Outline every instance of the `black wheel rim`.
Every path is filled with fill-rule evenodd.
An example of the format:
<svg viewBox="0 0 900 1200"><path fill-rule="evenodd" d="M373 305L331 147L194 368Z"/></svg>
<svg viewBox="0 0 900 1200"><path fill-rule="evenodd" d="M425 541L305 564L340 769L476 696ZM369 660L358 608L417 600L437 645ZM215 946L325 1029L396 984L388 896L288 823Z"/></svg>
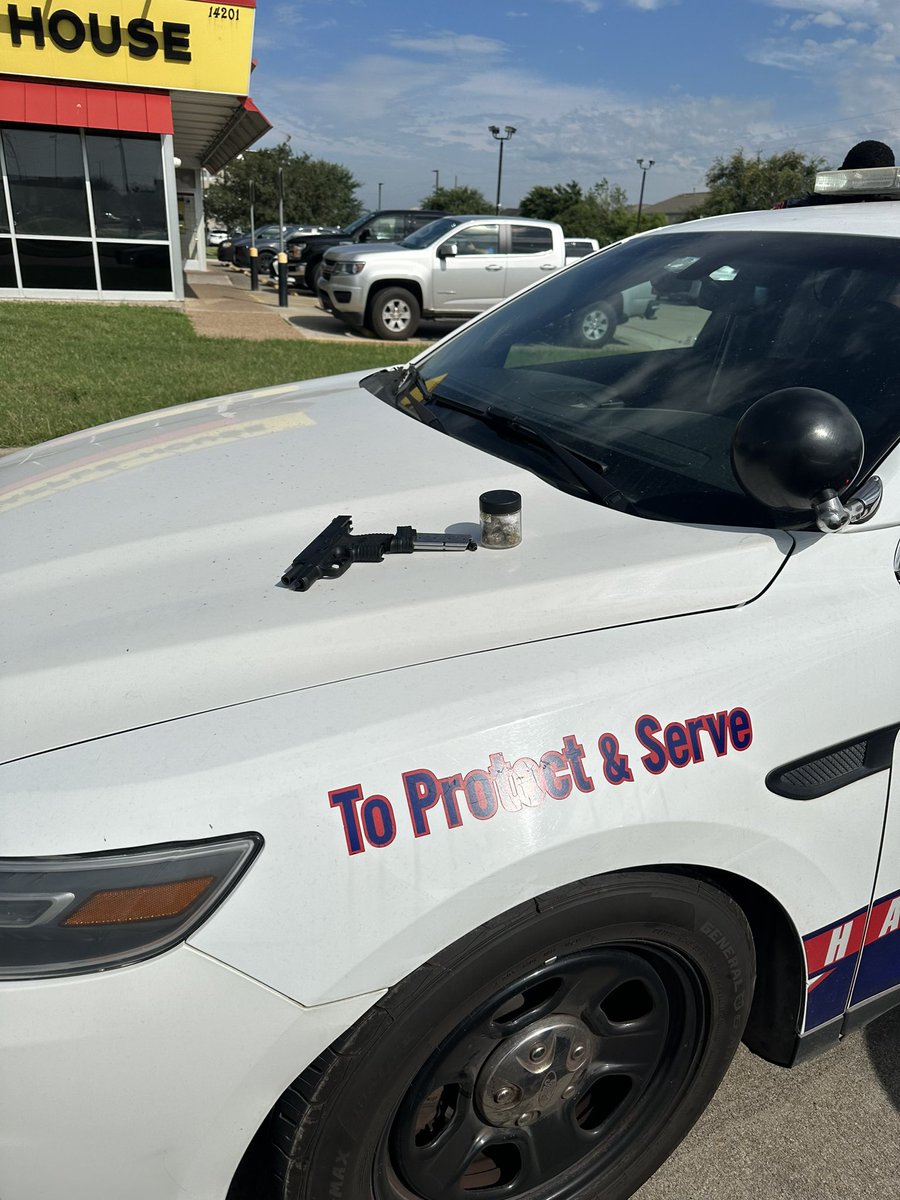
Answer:
<svg viewBox="0 0 900 1200"><path fill-rule="evenodd" d="M693 1076L708 1033L708 1007L705 989L691 963L670 949L646 944L613 945L556 959L501 990L460 1023L429 1058L406 1093L379 1148L375 1166L375 1193L379 1200L562 1200L578 1195L626 1152L651 1141L665 1124Z"/></svg>

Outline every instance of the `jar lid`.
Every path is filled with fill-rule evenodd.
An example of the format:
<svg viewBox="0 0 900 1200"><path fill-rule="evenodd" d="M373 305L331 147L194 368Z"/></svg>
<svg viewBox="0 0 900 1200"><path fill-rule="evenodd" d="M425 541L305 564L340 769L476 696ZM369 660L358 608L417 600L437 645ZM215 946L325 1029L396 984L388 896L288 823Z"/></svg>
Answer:
<svg viewBox="0 0 900 1200"><path fill-rule="evenodd" d="M521 495L517 492L510 490L492 490L482 494L479 499L480 511L493 515L498 515L515 513L521 510Z"/></svg>

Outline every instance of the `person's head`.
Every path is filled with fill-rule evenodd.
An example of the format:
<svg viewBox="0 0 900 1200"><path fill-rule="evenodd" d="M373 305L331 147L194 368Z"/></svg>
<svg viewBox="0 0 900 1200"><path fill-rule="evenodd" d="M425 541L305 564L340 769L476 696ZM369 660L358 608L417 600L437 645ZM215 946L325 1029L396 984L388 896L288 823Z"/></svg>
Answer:
<svg viewBox="0 0 900 1200"><path fill-rule="evenodd" d="M865 140L854 145L847 153L840 167L845 170L895 166L894 154L891 148L883 142L872 140Z"/></svg>

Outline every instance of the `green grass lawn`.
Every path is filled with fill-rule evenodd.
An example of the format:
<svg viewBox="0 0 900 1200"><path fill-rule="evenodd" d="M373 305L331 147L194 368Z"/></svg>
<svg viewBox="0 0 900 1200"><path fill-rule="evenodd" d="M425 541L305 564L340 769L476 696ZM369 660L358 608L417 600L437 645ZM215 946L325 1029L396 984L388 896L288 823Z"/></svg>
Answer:
<svg viewBox="0 0 900 1200"><path fill-rule="evenodd" d="M0 302L0 448L26 446L96 424L189 401L271 385L370 368L374 369L410 359L419 347L292 340L209 339L197 337L188 317L179 311L134 305L20 302Z"/></svg>

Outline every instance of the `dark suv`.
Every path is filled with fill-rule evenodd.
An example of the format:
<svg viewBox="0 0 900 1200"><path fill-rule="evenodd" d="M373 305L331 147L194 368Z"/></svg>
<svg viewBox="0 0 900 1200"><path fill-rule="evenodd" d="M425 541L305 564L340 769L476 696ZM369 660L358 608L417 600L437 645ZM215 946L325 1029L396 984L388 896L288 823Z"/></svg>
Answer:
<svg viewBox="0 0 900 1200"><path fill-rule="evenodd" d="M449 214L442 210L380 210L366 214L342 229L330 234L297 234L287 239L286 244L288 278L297 286L303 285L315 294L325 251L335 246L357 242L400 242L410 233L438 218Z"/></svg>
<svg viewBox="0 0 900 1200"><path fill-rule="evenodd" d="M263 231L256 230L256 244L258 251L258 269L263 273L269 272L277 258L280 246L279 225L266 226ZM289 237L305 234L333 233L337 230L332 226L293 224L284 226L285 247ZM243 268L249 268L251 264L250 252L250 238L248 236L235 240L233 248L233 263Z"/></svg>

